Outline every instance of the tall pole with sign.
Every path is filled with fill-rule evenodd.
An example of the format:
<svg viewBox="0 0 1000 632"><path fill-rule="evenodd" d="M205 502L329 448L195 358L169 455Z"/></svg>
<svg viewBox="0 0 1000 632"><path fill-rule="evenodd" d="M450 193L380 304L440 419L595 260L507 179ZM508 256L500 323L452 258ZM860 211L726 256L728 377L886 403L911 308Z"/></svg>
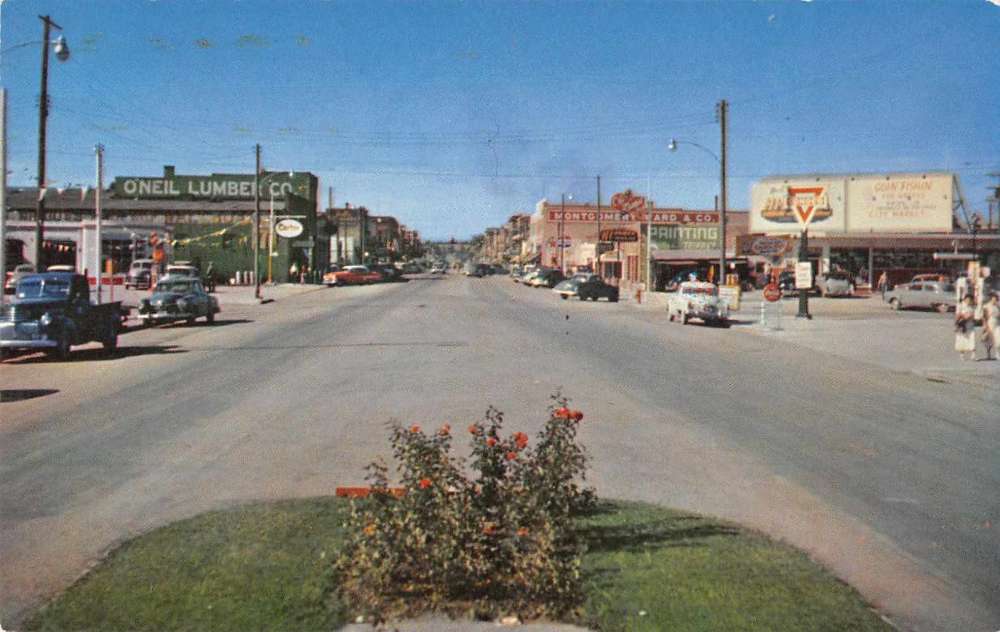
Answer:
<svg viewBox="0 0 1000 632"><path fill-rule="evenodd" d="M597 237L595 245L595 272L599 278L602 278L601 261L601 257L602 253L601 248L601 212L601 176L597 175L597 213L596 217Z"/></svg>
<svg viewBox="0 0 1000 632"><path fill-rule="evenodd" d="M813 284L811 264L808 259L808 227L815 213L815 207L823 202L824 189L820 187L787 187L788 201L801 228L795 278L799 297L797 318L812 319L808 306L808 293Z"/></svg>

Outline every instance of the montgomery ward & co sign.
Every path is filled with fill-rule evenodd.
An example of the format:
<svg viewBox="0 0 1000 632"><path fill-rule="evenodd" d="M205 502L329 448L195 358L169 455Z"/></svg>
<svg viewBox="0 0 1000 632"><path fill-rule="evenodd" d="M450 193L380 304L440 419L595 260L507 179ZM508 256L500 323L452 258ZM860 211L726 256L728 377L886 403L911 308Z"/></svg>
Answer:
<svg viewBox="0 0 1000 632"><path fill-rule="evenodd" d="M111 191L115 197L138 199L165 199L254 200L254 175L228 174L214 174L210 176L138 177L119 177L114 180ZM275 173L265 176L260 192L260 199L265 202L272 200L283 200L286 194L291 193L308 199L312 196L308 175L296 173L289 177L288 173Z"/></svg>

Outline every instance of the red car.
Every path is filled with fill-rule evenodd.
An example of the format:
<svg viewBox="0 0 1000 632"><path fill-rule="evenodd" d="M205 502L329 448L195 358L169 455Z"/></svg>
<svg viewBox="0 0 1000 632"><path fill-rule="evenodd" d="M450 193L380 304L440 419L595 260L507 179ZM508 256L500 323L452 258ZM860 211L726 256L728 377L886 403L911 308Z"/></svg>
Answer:
<svg viewBox="0 0 1000 632"><path fill-rule="evenodd" d="M369 270L366 266L360 265L350 265L332 274L332 278L328 284L333 285L354 285L376 283L380 282L384 279L380 273Z"/></svg>

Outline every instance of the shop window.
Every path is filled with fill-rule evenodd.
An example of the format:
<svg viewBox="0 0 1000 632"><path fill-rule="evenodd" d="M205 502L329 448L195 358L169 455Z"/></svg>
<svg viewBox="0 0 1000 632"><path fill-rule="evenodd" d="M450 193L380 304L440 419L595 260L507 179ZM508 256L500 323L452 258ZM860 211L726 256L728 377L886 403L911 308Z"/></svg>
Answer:
<svg viewBox="0 0 1000 632"><path fill-rule="evenodd" d="M76 266L76 242L65 240L43 240L43 259L47 266L58 265L63 265Z"/></svg>

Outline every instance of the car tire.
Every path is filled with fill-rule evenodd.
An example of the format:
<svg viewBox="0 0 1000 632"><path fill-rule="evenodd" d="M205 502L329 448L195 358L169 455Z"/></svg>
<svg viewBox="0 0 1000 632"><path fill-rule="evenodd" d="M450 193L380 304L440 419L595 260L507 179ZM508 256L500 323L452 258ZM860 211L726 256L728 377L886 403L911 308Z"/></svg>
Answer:
<svg viewBox="0 0 1000 632"><path fill-rule="evenodd" d="M560 295L562 300L566 300L568 299L568 295L564 294L562 294Z"/></svg>
<svg viewBox="0 0 1000 632"><path fill-rule="evenodd" d="M110 331L106 335L105 339L102 342L103 349L106 355L112 355L117 351L118 345L118 331L116 326L112 325L109 327Z"/></svg>
<svg viewBox="0 0 1000 632"><path fill-rule="evenodd" d="M900 300L896 298L892 298L889 302L890 308L894 310L894 311L898 311L903 308Z"/></svg>
<svg viewBox="0 0 1000 632"><path fill-rule="evenodd" d="M206 315L206 323L210 325L214 324L215 320L215 312L210 309Z"/></svg>
<svg viewBox="0 0 1000 632"><path fill-rule="evenodd" d="M675 315L671 310L668 314L668 321L670 322L674 322L675 320Z"/></svg>
<svg viewBox="0 0 1000 632"><path fill-rule="evenodd" d="M69 359L71 351L71 346L65 332L61 333L60 334L57 347L46 350L46 354L51 359L55 359L61 361L65 361Z"/></svg>
<svg viewBox="0 0 1000 632"><path fill-rule="evenodd" d="M942 303L935 306L935 310L936 309L938 313L945 314L949 313L949 306L946 304Z"/></svg>

